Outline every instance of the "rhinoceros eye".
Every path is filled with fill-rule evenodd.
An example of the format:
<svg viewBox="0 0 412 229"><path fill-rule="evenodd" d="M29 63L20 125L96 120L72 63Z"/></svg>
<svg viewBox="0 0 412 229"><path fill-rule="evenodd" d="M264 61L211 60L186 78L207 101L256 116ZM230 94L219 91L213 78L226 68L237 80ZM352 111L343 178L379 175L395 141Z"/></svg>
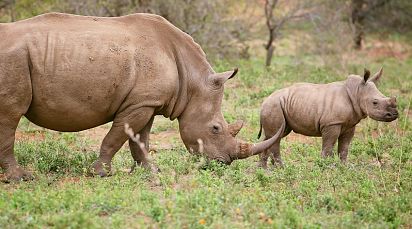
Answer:
<svg viewBox="0 0 412 229"><path fill-rule="evenodd" d="M374 106L378 105L378 101L374 100L373 103L373 105L376 105Z"/></svg>
<svg viewBox="0 0 412 229"><path fill-rule="evenodd" d="M213 132L211 133L218 134L221 132L221 128L220 125L214 124L212 127L211 131Z"/></svg>

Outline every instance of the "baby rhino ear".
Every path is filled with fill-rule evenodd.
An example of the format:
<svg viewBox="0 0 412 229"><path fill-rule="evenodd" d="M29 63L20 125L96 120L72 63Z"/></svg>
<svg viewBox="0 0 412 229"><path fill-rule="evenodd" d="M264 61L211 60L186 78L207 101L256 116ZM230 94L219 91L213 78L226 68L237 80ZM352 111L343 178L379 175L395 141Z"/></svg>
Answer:
<svg viewBox="0 0 412 229"><path fill-rule="evenodd" d="M381 66L381 68L376 74L375 72L374 76L369 80L375 83L377 83L380 79L383 73L383 69Z"/></svg>
<svg viewBox="0 0 412 229"><path fill-rule="evenodd" d="M237 74L238 70L238 68L233 69L235 70L218 73L216 73L209 76L209 82L210 82L212 87L216 88L220 88L227 80L232 78Z"/></svg>
<svg viewBox="0 0 412 229"><path fill-rule="evenodd" d="M370 76L370 71L369 70L365 68L364 70L364 74L363 79L364 77L364 82L365 84L368 80Z"/></svg>
<svg viewBox="0 0 412 229"><path fill-rule="evenodd" d="M369 79L370 75L370 71L366 69L364 69L364 82L370 81L376 84L379 80L381 77L383 72L383 68L381 66L381 69L370 78Z"/></svg>

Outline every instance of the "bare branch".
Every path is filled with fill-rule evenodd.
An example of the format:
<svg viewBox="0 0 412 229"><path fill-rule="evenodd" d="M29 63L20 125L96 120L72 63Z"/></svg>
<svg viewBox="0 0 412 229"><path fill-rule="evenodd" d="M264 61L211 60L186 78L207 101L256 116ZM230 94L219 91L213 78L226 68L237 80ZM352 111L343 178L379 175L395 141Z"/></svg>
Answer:
<svg viewBox="0 0 412 229"><path fill-rule="evenodd" d="M137 144L145 156L148 157L149 155L144 143L140 141L140 135L138 134L135 135L133 131L130 127L128 123L126 123L125 126L125 132L129 137L129 138ZM134 170L136 166L136 164L134 164L131 169L130 173L132 173Z"/></svg>
<svg viewBox="0 0 412 229"><path fill-rule="evenodd" d="M273 44L279 35L280 34L280 30L284 27L287 22L300 18L304 17L309 16L310 12L310 8L312 8L314 4L308 4L305 2L299 2L290 9L285 12L287 13L282 16L275 17L273 12L278 5L279 1L277 0L266 0L264 8L265 11L266 25L269 31L269 37L267 43L265 44L265 48L267 51L266 62L266 66L270 66L271 61L272 57L275 47Z"/></svg>

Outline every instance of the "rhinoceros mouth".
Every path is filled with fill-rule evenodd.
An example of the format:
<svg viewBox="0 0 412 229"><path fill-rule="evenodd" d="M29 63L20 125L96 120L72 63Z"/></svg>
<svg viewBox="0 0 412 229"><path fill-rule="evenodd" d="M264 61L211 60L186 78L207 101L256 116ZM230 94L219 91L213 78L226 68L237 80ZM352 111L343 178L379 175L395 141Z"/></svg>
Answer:
<svg viewBox="0 0 412 229"><path fill-rule="evenodd" d="M387 122L391 122L397 119L399 116L398 112L387 112L383 114L378 116L369 116L373 119L377 121Z"/></svg>
<svg viewBox="0 0 412 229"><path fill-rule="evenodd" d="M389 112L387 113L386 113L383 119L385 119L382 121L389 122L393 121L397 119L399 115L398 112Z"/></svg>

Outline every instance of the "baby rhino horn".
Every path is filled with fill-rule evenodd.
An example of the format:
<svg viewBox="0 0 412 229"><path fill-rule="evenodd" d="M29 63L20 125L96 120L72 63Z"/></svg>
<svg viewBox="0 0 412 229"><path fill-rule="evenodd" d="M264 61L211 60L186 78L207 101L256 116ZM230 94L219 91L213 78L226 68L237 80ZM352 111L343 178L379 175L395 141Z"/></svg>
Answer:
<svg viewBox="0 0 412 229"><path fill-rule="evenodd" d="M396 97L392 97L390 98L390 102L392 105L396 105L397 99L396 101Z"/></svg>

